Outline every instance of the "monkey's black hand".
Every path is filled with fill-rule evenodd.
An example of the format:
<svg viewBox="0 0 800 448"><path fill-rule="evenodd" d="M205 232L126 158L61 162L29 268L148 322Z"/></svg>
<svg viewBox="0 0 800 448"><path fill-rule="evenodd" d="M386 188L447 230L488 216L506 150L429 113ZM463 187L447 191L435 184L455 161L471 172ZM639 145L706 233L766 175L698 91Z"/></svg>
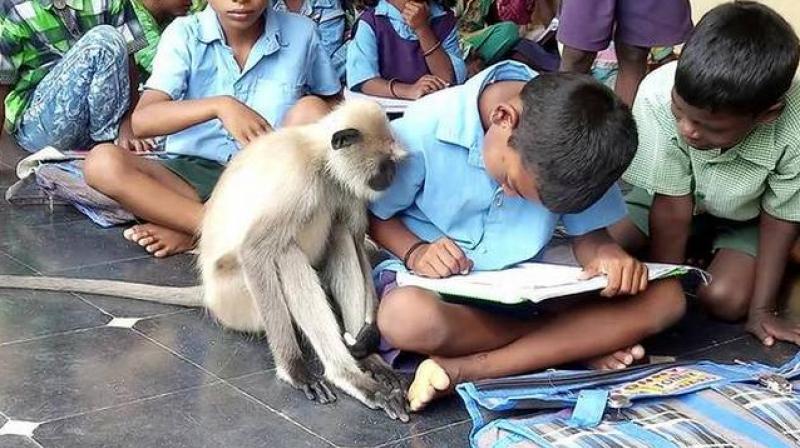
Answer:
<svg viewBox="0 0 800 448"><path fill-rule="evenodd" d="M392 420L399 420L404 423L408 422L410 418L409 415L410 412L405 390L399 389L382 388L382 390L375 395L375 400L378 407L383 410Z"/></svg>
<svg viewBox="0 0 800 448"><path fill-rule="evenodd" d="M331 390L329 385L322 379L318 379L314 378L309 382L298 385L298 388L304 392L307 398L320 404L326 404L334 402L337 398L334 392Z"/></svg>
<svg viewBox="0 0 800 448"><path fill-rule="evenodd" d="M403 391L407 390L407 384L403 377L393 370L391 366L386 363L378 354L374 353L360 360L361 369L371 374L373 378L381 384L390 389L395 389Z"/></svg>
<svg viewBox="0 0 800 448"><path fill-rule="evenodd" d="M372 323L370 324L365 324L355 337L355 341L347 341L348 338L345 338L350 353L357 359L362 359L377 351L380 343L380 334L376 324Z"/></svg>

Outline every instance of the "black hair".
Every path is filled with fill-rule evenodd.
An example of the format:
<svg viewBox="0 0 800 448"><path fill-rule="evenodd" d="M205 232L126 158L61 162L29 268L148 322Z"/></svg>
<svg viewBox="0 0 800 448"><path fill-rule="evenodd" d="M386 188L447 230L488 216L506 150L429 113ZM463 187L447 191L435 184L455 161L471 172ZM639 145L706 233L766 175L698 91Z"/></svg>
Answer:
<svg viewBox="0 0 800 448"><path fill-rule="evenodd" d="M520 153L523 165L536 176L539 196L543 205L554 213L576 213L584 210L600 199L622 175L634 157L638 143L637 129L629 108L608 88L588 75L567 73L557 74L542 74L527 83L521 91L522 110L517 127L513 132L509 144Z"/></svg>
<svg viewBox="0 0 800 448"><path fill-rule="evenodd" d="M789 88L795 75L800 57L800 45L797 35L789 23L773 10L762 4L751 1L738 1L718 6L707 13L696 26L685 45L678 63L675 80L675 92L690 105L715 112L720 111L740 115L756 115L779 103Z"/></svg>

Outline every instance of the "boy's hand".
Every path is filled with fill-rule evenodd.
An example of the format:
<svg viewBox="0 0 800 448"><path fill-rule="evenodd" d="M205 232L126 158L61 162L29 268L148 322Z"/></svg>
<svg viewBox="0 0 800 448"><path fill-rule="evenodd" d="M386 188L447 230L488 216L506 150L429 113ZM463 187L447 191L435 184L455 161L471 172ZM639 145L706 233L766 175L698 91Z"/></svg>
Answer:
<svg viewBox="0 0 800 448"><path fill-rule="evenodd" d="M767 311L759 311L755 312L751 312L746 323L745 328L762 342L765 346L771 346L778 340L789 342L800 345L800 325Z"/></svg>
<svg viewBox="0 0 800 448"><path fill-rule="evenodd" d="M599 248L595 259L585 266L582 278L586 279L601 275L607 275L608 286L599 294L604 297L612 297L622 295L635 295L647 288L648 282L648 269L646 265L628 254L617 245L613 244Z"/></svg>
<svg viewBox="0 0 800 448"><path fill-rule="evenodd" d="M443 278L459 274L466 274L473 268L473 262L468 259L460 247L447 237L443 237L435 242L423 245L413 252L408 262L409 266L414 273L421 276L433 278Z"/></svg>
<svg viewBox="0 0 800 448"><path fill-rule="evenodd" d="M445 81L438 77L433 75L424 75L415 83L407 86L403 96L408 99L416 100L428 94L448 87L448 85Z"/></svg>
<svg viewBox="0 0 800 448"><path fill-rule="evenodd" d="M217 115L223 126L237 142L244 146L248 144L256 138L273 130L269 123L258 113L246 105L234 98L230 97L225 97L221 103Z"/></svg>
<svg viewBox="0 0 800 448"><path fill-rule="evenodd" d="M126 150L136 153L144 153L152 151L156 147L155 142L151 139L139 139L135 138L130 119L130 115L126 115L121 122L117 139L117 145Z"/></svg>
<svg viewBox="0 0 800 448"><path fill-rule="evenodd" d="M402 16L407 25L416 31L424 27L429 25L429 8L426 1L410 0L405 4L401 13Z"/></svg>

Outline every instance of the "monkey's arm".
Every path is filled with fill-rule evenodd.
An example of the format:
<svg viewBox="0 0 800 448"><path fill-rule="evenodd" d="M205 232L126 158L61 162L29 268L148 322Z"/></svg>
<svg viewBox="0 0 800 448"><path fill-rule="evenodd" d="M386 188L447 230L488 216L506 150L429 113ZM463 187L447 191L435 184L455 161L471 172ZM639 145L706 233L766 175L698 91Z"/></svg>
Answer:
<svg viewBox="0 0 800 448"><path fill-rule="evenodd" d="M0 136L1 138L5 127L5 100L10 90L11 86L2 84L0 84Z"/></svg>

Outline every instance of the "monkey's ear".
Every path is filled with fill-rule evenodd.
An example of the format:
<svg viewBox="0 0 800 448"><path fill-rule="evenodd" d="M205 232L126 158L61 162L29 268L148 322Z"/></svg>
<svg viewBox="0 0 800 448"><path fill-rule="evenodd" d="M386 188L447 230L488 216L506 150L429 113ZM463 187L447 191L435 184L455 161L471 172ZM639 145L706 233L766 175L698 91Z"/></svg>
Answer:
<svg viewBox="0 0 800 448"><path fill-rule="evenodd" d="M347 128L334 133L331 139L331 144L333 149L336 150L344 148L352 145L362 141L363 137L362 133L358 130L353 128Z"/></svg>

